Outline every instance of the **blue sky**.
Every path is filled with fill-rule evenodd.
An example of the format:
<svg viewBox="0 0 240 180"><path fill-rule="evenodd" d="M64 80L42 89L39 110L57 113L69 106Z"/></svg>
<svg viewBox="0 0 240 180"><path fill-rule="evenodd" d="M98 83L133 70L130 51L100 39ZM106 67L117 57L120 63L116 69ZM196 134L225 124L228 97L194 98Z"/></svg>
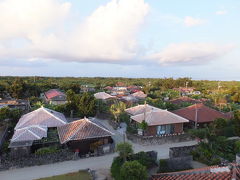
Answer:
<svg viewBox="0 0 240 180"><path fill-rule="evenodd" d="M112 77L191 77L195 79L224 80L240 80L239 52L240 39L239 35L240 29L240 0L203 0L199 1L187 0L94 0L87 1L83 0L0 0L0 36L0 75L41 76L86 76L93 77L97 76Z"/></svg>

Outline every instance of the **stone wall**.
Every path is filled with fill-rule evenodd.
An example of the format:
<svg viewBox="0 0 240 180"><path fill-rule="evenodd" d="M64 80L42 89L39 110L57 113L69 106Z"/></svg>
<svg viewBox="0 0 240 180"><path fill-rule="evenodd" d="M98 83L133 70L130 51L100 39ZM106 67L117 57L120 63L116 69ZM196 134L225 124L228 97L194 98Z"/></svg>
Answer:
<svg viewBox="0 0 240 180"><path fill-rule="evenodd" d="M180 157L189 156L191 152L192 151L196 149L197 147L197 145L192 145L194 146L185 146L177 147L173 147L169 149L169 157L172 158Z"/></svg>
<svg viewBox="0 0 240 180"><path fill-rule="evenodd" d="M181 157L171 158L167 159L167 161L169 169L179 170L182 169L189 169L193 167L191 167L191 163L193 159L193 157L191 156L185 156Z"/></svg>
<svg viewBox="0 0 240 180"><path fill-rule="evenodd" d="M24 167L31 166L39 165L48 164L65 161L69 160L73 160L74 158L75 157L73 152L72 152L67 149L64 149L56 153L42 155L38 155L32 154L27 157L28 158L24 157L14 158L10 156L5 155L7 154L1 156L0 159L0 171L3 170L5 170L13 168L20 168Z"/></svg>
<svg viewBox="0 0 240 180"><path fill-rule="evenodd" d="M0 151L1 153L1 149L7 137L8 131L8 127L0 127Z"/></svg>
<svg viewBox="0 0 240 180"><path fill-rule="evenodd" d="M135 143L145 145L159 145L169 143L174 143L188 141L193 140L193 138L187 134L174 135L170 136L165 136L157 137L149 136L144 137L146 136L133 135L128 133L127 136L128 139Z"/></svg>

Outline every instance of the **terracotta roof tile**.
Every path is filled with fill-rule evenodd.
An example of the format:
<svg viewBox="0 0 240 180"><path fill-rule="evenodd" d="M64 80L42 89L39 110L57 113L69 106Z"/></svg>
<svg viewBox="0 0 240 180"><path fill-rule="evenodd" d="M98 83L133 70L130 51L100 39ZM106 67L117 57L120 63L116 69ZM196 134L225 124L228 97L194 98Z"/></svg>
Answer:
<svg viewBox="0 0 240 180"><path fill-rule="evenodd" d="M173 111L172 112L191 121L194 121L195 123L196 117L196 111L197 113L197 122L200 123L212 122L217 118L224 118L229 119L229 116L224 113L220 112L216 110L206 106L202 104L195 104L197 105L192 105L184 108Z"/></svg>
<svg viewBox="0 0 240 180"><path fill-rule="evenodd" d="M88 118L83 118L85 119L82 119L72 122L60 127L58 127L58 131L59 137L61 144L65 143L69 141L76 140L81 140L93 138L104 137L112 136L114 134L102 126L87 119Z"/></svg>
<svg viewBox="0 0 240 180"><path fill-rule="evenodd" d="M231 166L220 167L216 166L201 168L183 171L176 172L164 173L157 174L152 176L152 180L211 180L230 180L234 178L237 180L240 178L239 170L239 166L232 164L232 168Z"/></svg>
<svg viewBox="0 0 240 180"><path fill-rule="evenodd" d="M57 96L66 96L64 93L56 89L52 89L44 93L47 99L51 99Z"/></svg>

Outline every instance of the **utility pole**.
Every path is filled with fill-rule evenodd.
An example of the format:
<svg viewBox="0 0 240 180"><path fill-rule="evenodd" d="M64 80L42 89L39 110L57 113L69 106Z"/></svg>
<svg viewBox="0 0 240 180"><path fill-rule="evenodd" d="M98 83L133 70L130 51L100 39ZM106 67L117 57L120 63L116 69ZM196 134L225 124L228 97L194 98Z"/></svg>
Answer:
<svg viewBox="0 0 240 180"><path fill-rule="evenodd" d="M186 90L188 87L188 83L190 82L186 81Z"/></svg>

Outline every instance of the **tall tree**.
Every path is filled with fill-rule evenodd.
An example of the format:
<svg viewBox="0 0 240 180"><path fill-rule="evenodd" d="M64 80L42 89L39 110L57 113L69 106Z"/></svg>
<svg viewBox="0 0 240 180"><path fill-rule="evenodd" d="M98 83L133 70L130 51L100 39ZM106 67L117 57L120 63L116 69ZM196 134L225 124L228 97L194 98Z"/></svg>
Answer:
<svg viewBox="0 0 240 180"><path fill-rule="evenodd" d="M20 99L18 98L23 98L24 96L25 89L26 85L24 81L22 79L18 78L17 78L10 87L11 95L15 98Z"/></svg>
<svg viewBox="0 0 240 180"><path fill-rule="evenodd" d="M87 116L85 117L91 116L95 116L96 112L96 101L93 95L91 95L88 93L84 93L80 98L78 106L79 114L82 117Z"/></svg>
<svg viewBox="0 0 240 180"><path fill-rule="evenodd" d="M117 102L117 103L111 105L110 110L110 111L113 115L115 120L118 122L119 120L119 115L123 112L125 112L123 111L127 108L126 107L125 103L121 102Z"/></svg>

